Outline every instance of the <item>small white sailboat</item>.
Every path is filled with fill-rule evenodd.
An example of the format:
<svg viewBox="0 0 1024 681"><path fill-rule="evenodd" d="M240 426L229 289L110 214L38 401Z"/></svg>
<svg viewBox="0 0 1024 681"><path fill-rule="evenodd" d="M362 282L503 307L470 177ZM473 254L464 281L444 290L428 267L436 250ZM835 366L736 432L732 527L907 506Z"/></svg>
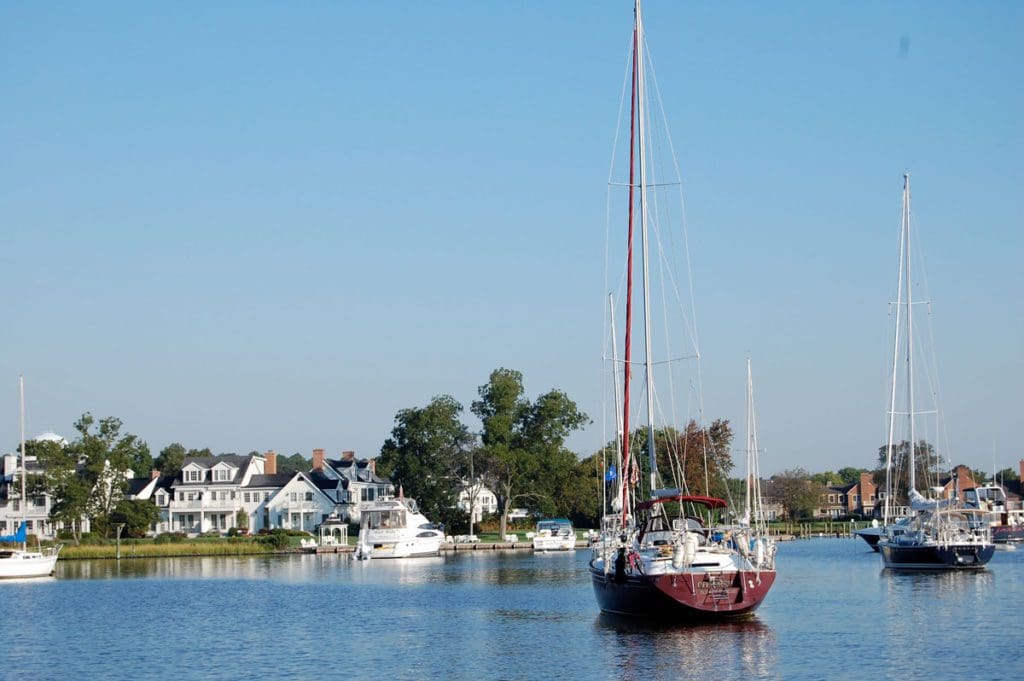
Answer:
<svg viewBox="0 0 1024 681"><path fill-rule="evenodd" d="M26 492L26 474L24 424L24 388L23 377L19 377L21 483L20 504L23 518L18 529L14 535L0 536L0 542L21 544L21 549L0 549L0 579L17 579L47 577L54 573L61 546L43 548L33 551L27 549L27 522L25 518L27 501Z"/></svg>
<svg viewBox="0 0 1024 681"><path fill-rule="evenodd" d="M904 174L899 271L895 309L895 324L891 390L888 411L887 476L883 534L877 545L885 568L919 570L982 570L995 552L987 525L982 520L983 511L965 506L955 488L951 498L926 498L917 488L917 450L927 453L928 447L924 440L919 441L917 417L925 412L919 411L916 404L914 314L911 272L910 174ZM899 481L897 453L904 449L908 476L906 498L912 511L900 533L896 532L896 525L892 522L893 500L901 485ZM898 414L906 417L906 439L898 445L895 435ZM897 405L897 393L905 395L905 405ZM937 413L937 408L926 412Z"/></svg>

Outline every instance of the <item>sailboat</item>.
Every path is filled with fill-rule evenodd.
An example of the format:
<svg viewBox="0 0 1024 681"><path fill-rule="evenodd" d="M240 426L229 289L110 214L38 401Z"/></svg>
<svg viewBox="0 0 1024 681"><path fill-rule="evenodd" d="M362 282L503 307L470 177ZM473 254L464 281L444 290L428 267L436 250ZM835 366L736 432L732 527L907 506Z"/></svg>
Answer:
<svg viewBox="0 0 1024 681"><path fill-rule="evenodd" d="M0 542L21 544L21 549L0 549L0 579L18 579L51 576L54 572L61 546L52 547L31 551L27 549L27 521L25 517L27 512L25 443L24 432L24 388L23 377L19 377L21 482L20 506L22 513L22 520L17 531L12 535L0 536Z"/></svg>
<svg viewBox="0 0 1024 681"><path fill-rule="evenodd" d="M982 570L995 552L989 529L981 517L984 511L966 506L955 487L952 497L940 498L941 488L935 487L936 497L928 498L917 489L917 451L927 454L928 446L924 440L918 441L918 416L926 412L916 410L914 302L911 283L911 235L909 174L904 174L902 201L900 260L895 309L895 324L891 390L889 400L886 457L887 482L884 509L883 535L877 545L886 569L937 570ZM901 524L902 531L896 532L897 525L892 522L895 495L899 481L897 451L904 446L908 478L906 493L911 515ZM899 446L895 436L897 416L906 416L907 439ZM906 403L898 412L897 395L901 374Z"/></svg>
<svg viewBox="0 0 1024 681"><path fill-rule="evenodd" d="M678 623L747 617L761 604L775 580L774 546L767 534L758 486L751 383L748 370L748 455L747 500L741 518L721 496L711 494L707 464L699 481L686 481L687 461L720 459L707 429L692 419L682 435L671 425L656 429L655 414L664 404L655 389L655 373L672 378L671 368L690 360L699 361L699 352L677 358L668 346L679 328L662 319L657 331L659 355L656 359L652 309L659 308L669 318L668 304L651 304L655 297L675 288L679 280L664 273L671 258L663 249L670 239L659 230L668 206L658 198L661 189L679 182L660 182L652 177L662 166L649 160L647 150L651 128L647 118L646 53L640 0L635 1L631 65L627 249L624 268L626 317L624 354L620 361L615 340L614 298L611 317L616 414L615 462L607 467L605 480L615 488L603 510L601 532L588 565L598 607L605 613ZM634 223L640 231L642 317L644 356L640 362L645 392L646 425L635 434L630 433L631 389L634 363L632 343ZM670 464L673 487L664 487L659 465L659 446ZM646 461L639 461L632 451L634 438L646 449ZM700 451L686 451L691 433L701 441ZM662 287L657 291L650 281L655 274L662 275Z"/></svg>

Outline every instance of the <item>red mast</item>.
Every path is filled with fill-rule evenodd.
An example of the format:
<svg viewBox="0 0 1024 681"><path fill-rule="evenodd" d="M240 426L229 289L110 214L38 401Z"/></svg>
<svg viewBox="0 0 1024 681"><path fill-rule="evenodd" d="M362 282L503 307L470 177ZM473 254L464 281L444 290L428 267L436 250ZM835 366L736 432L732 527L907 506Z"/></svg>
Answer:
<svg viewBox="0 0 1024 681"><path fill-rule="evenodd" d="M628 487L630 476L630 438L629 421L631 370L632 300L633 266L634 201L635 181L635 149L636 113L639 59L638 32L635 24L633 39L633 62L631 92L630 133L629 198L627 250L627 279L624 377L622 467L622 516L623 528L627 527L628 513Z"/></svg>

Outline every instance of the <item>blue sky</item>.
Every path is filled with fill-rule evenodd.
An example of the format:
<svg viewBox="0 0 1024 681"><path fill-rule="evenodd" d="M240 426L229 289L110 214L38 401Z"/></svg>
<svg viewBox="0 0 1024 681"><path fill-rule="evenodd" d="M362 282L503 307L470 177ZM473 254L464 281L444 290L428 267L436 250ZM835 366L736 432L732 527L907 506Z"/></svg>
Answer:
<svg viewBox="0 0 1024 681"><path fill-rule="evenodd" d="M595 418L601 410L601 345L606 182L631 22L629 2L226 3L6 3L0 7L0 278L5 326L0 348L0 450L17 442L17 375L26 375L28 435L52 429L69 436L78 414L117 415L156 452L172 441L219 452L353 450L375 456L400 410L449 392L467 407L494 367L522 370L529 396L562 388ZM753 355L764 471L870 466L883 439L889 302L893 294L902 172L912 171L915 219L928 267L951 458L977 468L1014 466L1024 453L1013 434L1023 375L1022 242L1024 6L1013 2L687 3L651 0L645 4L648 38L684 176L704 365L706 414L743 423L745 356ZM602 444L597 425L570 442L583 455Z"/></svg>

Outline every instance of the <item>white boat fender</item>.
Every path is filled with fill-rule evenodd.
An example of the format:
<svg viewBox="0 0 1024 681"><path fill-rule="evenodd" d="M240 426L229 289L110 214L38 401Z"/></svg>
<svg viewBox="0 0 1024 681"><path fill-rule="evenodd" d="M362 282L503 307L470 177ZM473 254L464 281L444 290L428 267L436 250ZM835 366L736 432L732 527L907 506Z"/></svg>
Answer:
<svg viewBox="0 0 1024 681"><path fill-rule="evenodd" d="M758 539L755 543L754 551L755 555L754 562L758 567L764 563L765 555L765 543L763 539Z"/></svg>
<svg viewBox="0 0 1024 681"><path fill-rule="evenodd" d="M685 565L691 565L695 557L699 543L696 533L688 532L683 543L683 553L682 560Z"/></svg>

